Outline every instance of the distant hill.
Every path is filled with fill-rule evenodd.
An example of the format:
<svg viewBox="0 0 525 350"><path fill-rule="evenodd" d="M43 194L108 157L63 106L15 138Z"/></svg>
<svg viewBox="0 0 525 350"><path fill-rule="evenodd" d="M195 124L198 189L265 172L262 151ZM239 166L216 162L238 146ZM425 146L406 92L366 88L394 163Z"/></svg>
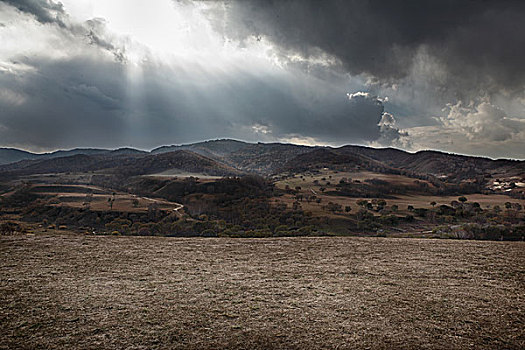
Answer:
<svg viewBox="0 0 525 350"><path fill-rule="evenodd" d="M457 180L472 178L479 176L496 176L503 175L507 177L514 176L525 176L525 161L520 161L503 159L495 160L487 158L451 154L435 151L420 151L415 153L411 153L396 149L388 148L380 149L358 146L343 146L337 150L346 154L360 154L376 160L388 166L420 174L425 174Z"/></svg>
<svg viewBox="0 0 525 350"><path fill-rule="evenodd" d="M38 154L38 157L35 159L47 159L64 157L78 155L98 155L107 153L112 151L107 149L85 148L77 148L70 150L61 150L49 153Z"/></svg>
<svg viewBox="0 0 525 350"><path fill-rule="evenodd" d="M221 140L209 141L186 145L161 147L152 151L152 153L159 153L181 149L189 150L211 158L219 160L242 171L252 172L267 175L272 173L283 167L289 161L298 155L305 153L318 148L291 144L273 143L256 143L256 144L233 140Z"/></svg>
<svg viewBox="0 0 525 350"><path fill-rule="evenodd" d="M317 148L315 149L297 156L288 161L280 170L283 171L290 171L299 172L314 169L334 166L349 171L364 169L369 169L374 167L381 168L385 167L382 163L360 154L345 153L341 152L337 149L327 148Z"/></svg>
<svg viewBox="0 0 525 350"><path fill-rule="evenodd" d="M219 140L214 140L201 142L192 144L182 145L163 146L155 149L150 152L154 154L170 152L178 150L188 150L205 156L220 157L224 157L241 150L247 147L251 144L240 141L227 139L223 139Z"/></svg>
<svg viewBox="0 0 525 350"><path fill-rule="evenodd" d="M39 154L11 148L0 148L0 165L18 162L24 160L47 159L59 158L77 155L94 155L111 154L115 155L130 154L146 154L149 152L128 148L122 148L114 150L91 148L78 148L70 150L59 150L54 152L44 153L39 153Z"/></svg>
<svg viewBox="0 0 525 350"><path fill-rule="evenodd" d="M109 151L105 154L118 155L144 155L149 153L149 152L141 150L139 150L131 148L120 148L118 149Z"/></svg>
<svg viewBox="0 0 525 350"><path fill-rule="evenodd" d="M174 169L189 172L220 176L229 175L241 175L242 172L218 161L189 151L180 150L172 152L158 154L142 153L136 153L130 154L126 152L114 154L110 152L92 155L80 154L64 157L46 159L26 160L6 165L0 166L0 172L5 174L22 175L53 173L80 172L101 172L129 176L152 174Z"/></svg>
<svg viewBox="0 0 525 350"><path fill-rule="evenodd" d="M28 159L34 159L38 157L38 155L33 153L21 150L10 148L0 148L0 165L12 163Z"/></svg>
<svg viewBox="0 0 525 350"><path fill-rule="evenodd" d="M296 167L314 166L323 163L328 163L326 157L340 164L343 155L354 157L347 159L350 166L358 165L367 169L396 169L405 172L458 180L473 178L477 176L525 176L525 162L510 160L492 160L487 158L458 155L434 151L423 151L412 153L392 148L377 148L349 145L336 148L326 147L313 147L290 144L272 143L248 143L232 140L215 140L186 145L161 147L151 152L158 153L180 149L186 149L223 162L239 170L268 175L286 169L292 169ZM330 150L334 153L328 153L319 149ZM302 158L298 156L314 152ZM340 154L341 157L333 157Z"/></svg>
<svg viewBox="0 0 525 350"><path fill-rule="evenodd" d="M77 149L41 154L36 154L14 149L0 149L0 172L34 173L43 172L70 172L108 170L128 174L149 174L174 169L200 172L204 169L209 174L232 174L255 173L262 175L269 175L285 171L298 171L333 164L350 169L364 169L382 172L402 173L413 176L432 177L454 182L472 179L480 180L492 177L514 178L523 181L525 177L525 161L493 160L487 158L466 156L433 151L422 151L413 153L391 148L377 148L349 145L336 148L316 146L312 147L291 144L273 143L248 143L236 140L222 139L183 145L162 146L149 152L128 148L114 150L98 149Z"/></svg>

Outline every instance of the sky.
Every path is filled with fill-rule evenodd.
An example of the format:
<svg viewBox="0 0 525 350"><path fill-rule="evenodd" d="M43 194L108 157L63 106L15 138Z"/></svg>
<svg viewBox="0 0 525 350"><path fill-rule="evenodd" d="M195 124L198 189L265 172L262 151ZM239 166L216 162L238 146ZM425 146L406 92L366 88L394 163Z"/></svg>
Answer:
<svg viewBox="0 0 525 350"><path fill-rule="evenodd" d="M37 152L83 147L151 149L162 145L181 144L211 139L230 138L252 142L288 142L312 145L331 145L356 144L377 147L393 147L411 151L427 149L497 158L525 158L525 2L508 0L333 0L252 0L232 1L142 0L0 0L0 147L14 147Z"/></svg>

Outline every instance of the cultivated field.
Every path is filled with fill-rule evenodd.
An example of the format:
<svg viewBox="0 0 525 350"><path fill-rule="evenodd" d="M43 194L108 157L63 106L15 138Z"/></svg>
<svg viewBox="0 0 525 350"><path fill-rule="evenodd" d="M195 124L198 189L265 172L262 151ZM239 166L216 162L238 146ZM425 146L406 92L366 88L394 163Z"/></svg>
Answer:
<svg viewBox="0 0 525 350"><path fill-rule="evenodd" d="M41 195L53 196L56 199L53 205L58 206L65 206L77 208L88 208L95 211L108 211L137 212L146 212L151 205L155 205L157 209L170 211L173 210L177 211L182 208L181 204L176 203L156 198L149 198L119 191L113 191L95 186L88 185L44 184L33 184L32 191ZM9 192L3 196L10 196Z"/></svg>
<svg viewBox="0 0 525 350"><path fill-rule="evenodd" d="M205 239L91 236L69 234L47 235L31 235L0 236L0 348L85 348L108 349L118 348L261 349L344 349L348 348L393 349L525 349L525 243L437 240L362 238Z"/></svg>

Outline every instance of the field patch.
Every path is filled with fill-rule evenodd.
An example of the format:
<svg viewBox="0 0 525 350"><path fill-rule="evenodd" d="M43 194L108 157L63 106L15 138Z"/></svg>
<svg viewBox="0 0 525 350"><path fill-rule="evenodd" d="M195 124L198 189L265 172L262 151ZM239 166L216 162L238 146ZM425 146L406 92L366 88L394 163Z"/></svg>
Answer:
<svg viewBox="0 0 525 350"><path fill-rule="evenodd" d="M369 238L197 239L68 235L44 235L0 236L0 308L0 348L83 348L266 349L402 348L407 349L436 349L493 348L520 349L525 348L525 294L525 243Z"/></svg>

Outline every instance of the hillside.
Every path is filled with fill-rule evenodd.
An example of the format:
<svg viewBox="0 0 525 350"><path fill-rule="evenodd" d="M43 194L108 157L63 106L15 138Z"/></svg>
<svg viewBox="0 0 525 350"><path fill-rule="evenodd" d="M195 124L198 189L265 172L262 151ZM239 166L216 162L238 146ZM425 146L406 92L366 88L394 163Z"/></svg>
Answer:
<svg viewBox="0 0 525 350"><path fill-rule="evenodd" d="M413 153L391 148L380 149L358 146L344 146L338 149L345 153L359 154L364 155L393 167L410 171L420 174L425 174L449 178L452 180L460 180L482 176L522 176L525 172L525 162L505 159L493 160L486 158L451 154L435 151L421 151Z"/></svg>
<svg viewBox="0 0 525 350"><path fill-rule="evenodd" d="M348 159L351 164L357 161L362 163L366 159L365 163L377 167L402 170L418 174L449 178L453 181L457 181L482 176L488 177L495 176L519 177L525 175L525 162L510 160L494 160L486 158L451 154L435 151L421 151L413 153L391 148L378 148L350 145L339 147L313 147L290 144L272 143L259 143L255 144L232 140L215 140L180 146L166 146L155 149L151 153L159 153L181 149L186 149L226 163L240 170L259 173L267 175L289 166L291 161L296 157L309 152L325 148L340 155L354 155ZM323 163L325 154L321 153L313 153L307 157L313 164ZM301 162L300 158L296 161Z"/></svg>
<svg viewBox="0 0 525 350"><path fill-rule="evenodd" d="M289 160L280 170L285 171L299 172L329 167L335 167L341 170L350 171L354 170L367 169L374 167L384 167L384 165L379 162L362 155L349 153L345 154L336 149L326 148L318 148L299 155Z"/></svg>
<svg viewBox="0 0 525 350"><path fill-rule="evenodd" d="M74 172L101 172L129 176L152 174L173 169L219 176L228 175L239 175L241 172L217 161L189 151L176 151L162 154L129 154L125 152L116 154L106 153L99 155L90 155L80 154L64 157L40 160L26 160L0 167L0 172L6 174L21 175Z"/></svg>
<svg viewBox="0 0 525 350"><path fill-rule="evenodd" d="M291 144L271 143L259 143L255 144L232 140L214 140L187 145L175 146L165 146L152 150L152 153L161 153L176 150L188 150L223 162L242 171L258 173L264 175L268 175L278 170L290 160L299 155L308 152L317 147L310 147Z"/></svg>
<svg viewBox="0 0 525 350"><path fill-rule="evenodd" d="M70 150L62 150L46 153L34 153L11 148L0 148L0 165L9 164L25 160L38 160L59 158L78 155L102 155L104 154L119 155L145 154L149 152L128 148L121 148L114 150L91 148L77 148Z"/></svg>
<svg viewBox="0 0 525 350"><path fill-rule="evenodd" d="M369 147L349 145L336 148L276 143L250 143L234 140L222 139L182 145L163 146L148 152L127 148L114 150L94 149L78 149L41 154L35 154L14 149L0 149L0 171L21 171L25 173L83 171L91 171L122 167L121 172L137 174L153 173L157 171L170 170L170 162L162 155L177 152L188 152L194 155L189 158L202 157L199 161L191 160L189 164L209 163L195 166L184 164L177 160L173 160L174 167L186 167L194 169L206 168L209 173L216 166L215 173L226 174L254 173L266 176L285 171L313 168L326 164L336 164L340 167L354 168L359 167L363 169L382 172L401 173L416 177L431 177L451 183L472 180L487 182L498 179L508 184L523 181L525 174L525 162L512 160L492 160L487 158L458 155L434 151L422 151L413 153L391 148L378 149Z"/></svg>
<svg viewBox="0 0 525 350"><path fill-rule="evenodd" d="M0 151L0 165L12 163L28 159L34 159L38 157L38 155L36 154L21 150L10 148L1 148Z"/></svg>

